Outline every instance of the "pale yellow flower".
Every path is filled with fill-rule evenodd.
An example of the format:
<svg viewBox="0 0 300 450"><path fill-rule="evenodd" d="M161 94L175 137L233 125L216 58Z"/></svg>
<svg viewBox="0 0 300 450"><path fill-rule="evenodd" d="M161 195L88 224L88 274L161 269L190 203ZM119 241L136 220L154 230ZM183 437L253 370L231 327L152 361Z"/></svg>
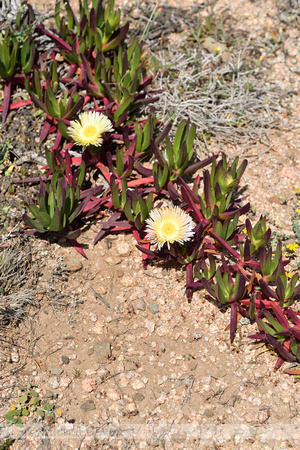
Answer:
<svg viewBox="0 0 300 450"><path fill-rule="evenodd" d="M103 140L102 135L105 132L110 132L114 131L111 121L103 114L98 112L88 111L90 112L85 112L79 115L79 121L71 121L70 123L69 134L76 144L84 147L91 146L89 145L98 147L102 145Z"/></svg>
<svg viewBox="0 0 300 450"><path fill-rule="evenodd" d="M194 235L192 218L190 216L177 206L172 206L170 207L163 207L154 209L150 212L150 216L146 221L147 225L145 230L147 234L146 238L156 244L159 250L163 247L165 243L170 250L170 244L177 242L181 244L189 240Z"/></svg>

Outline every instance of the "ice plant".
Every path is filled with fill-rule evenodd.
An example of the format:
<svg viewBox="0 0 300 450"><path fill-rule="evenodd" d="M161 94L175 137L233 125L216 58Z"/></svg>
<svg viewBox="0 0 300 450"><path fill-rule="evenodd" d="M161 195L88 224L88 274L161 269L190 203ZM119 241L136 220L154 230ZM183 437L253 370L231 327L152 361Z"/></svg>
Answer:
<svg viewBox="0 0 300 450"><path fill-rule="evenodd" d="M100 147L103 142L102 134L106 132L110 132L114 131L111 121L107 118L104 114L93 111L88 111L90 112L85 112L79 115L79 121L74 120L70 122L69 134L76 144L85 147L91 146Z"/></svg>
<svg viewBox="0 0 300 450"><path fill-rule="evenodd" d="M146 221L147 225L145 230L147 234L146 238L156 244L159 250L163 247L166 243L169 250L170 248L170 244L177 242L181 244L193 237L194 233L193 229L194 227L192 219L190 216L177 206L172 206L170 207L163 207L154 209L150 212L150 216Z"/></svg>

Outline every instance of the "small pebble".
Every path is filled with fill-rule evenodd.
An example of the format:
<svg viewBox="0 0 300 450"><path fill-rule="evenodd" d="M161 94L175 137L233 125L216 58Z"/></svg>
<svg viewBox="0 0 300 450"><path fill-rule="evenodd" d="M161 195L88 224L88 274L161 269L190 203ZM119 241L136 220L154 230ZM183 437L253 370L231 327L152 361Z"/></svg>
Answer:
<svg viewBox="0 0 300 450"><path fill-rule="evenodd" d="M159 312L159 305L156 303L151 303L153 304L148 304L147 306L150 311L155 314Z"/></svg>
<svg viewBox="0 0 300 450"><path fill-rule="evenodd" d="M121 259L117 257L107 257L105 260L107 264L112 265L116 265L120 263L121 261Z"/></svg>
<svg viewBox="0 0 300 450"><path fill-rule="evenodd" d="M54 377L50 377L49 380L49 384L51 388L56 389L58 388L60 383L59 382L57 377L55 375Z"/></svg>
<svg viewBox="0 0 300 450"><path fill-rule="evenodd" d="M61 377L60 382L60 388L64 388L64 389L66 388L71 384L72 380L71 378L67 377Z"/></svg>
<svg viewBox="0 0 300 450"><path fill-rule="evenodd" d="M61 360L62 364L66 364L65 365L69 364L70 360L67 356L63 355L65 356L61 356Z"/></svg>
<svg viewBox="0 0 300 450"><path fill-rule="evenodd" d="M202 338L202 336L200 332L194 332L193 336L194 338L194 340L198 340Z"/></svg>
<svg viewBox="0 0 300 450"><path fill-rule="evenodd" d="M102 341L94 345L94 351L96 355L98 364L99 363L106 363L109 358L110 358L112 354L111 350L111 346L109 342L105 341Z"/></svg>
<svg viewBox="0 0 300 450"><path fill-rule="evenodd" d="M97 385L96 380L91 378L87 378L82 381L82 390L85 392L89 393L95 390L95 389Z"/></svg>
<svg viewBox="0 0 300 450"><path fill-rule="evenodd" d="M44 394L45 399L46 398L51 398L51 400L53 396L53 392L47 389Z"/></svg>
<svg viewBox="0 0 300 450"><path fill-rule="evenodd" d="M50 371L51 375L58 376L60 376L64 371L63 369L55 367L51 367L53 368L50 368Z"/></svg>
<svg viewBox="0 0 300 450"><path fill-rule="evenodd" d="M69 256L64 258L65 263L69 271L75 273L73 272L77 272L81 270L83 266L82 267L82 262L77 258L75 257Z"/></svg>
<svg viewBox="0 0 300 450"><path fill-rule="evenodd" d="M120 241L119 243L118 241L117 248L118 254L121 256L129 256L131 252L129 244L125 242Z"/></svg>
<svg viewBox="0 0 300 450"><path fill-rule="evenodd" d="M118 392L114 389L108 389L107 391L107 395L111 400L116 401L120 399L121 398Z"/></svg>
<svg viewBox="0 0 300 450"><path fill-rule="evenodd" d="M145 388L145 384L141 381L137 380L132 383L132 388L136 390L142 389Z"/></svg>
<svg viewBox="0 0 300 450"><path fill-rule="evenodd" d="M171 436L171 440L174 442L178 443L182 443L186 440L187 436L186 433L182 432L177 432L179 433L173 433Z"/></svg>
<svg viewBox="0 0 300 450"><path fill-rule="evenodd" d="M96 407L92 399L89 400L80 405L80 408L84 411L91 411L96 409Z"/></svg>
<svg viewBox="0 0 300 450"><path fill-rule="evenodd" d="M155 327L155 323L154 322L146 321L146 323L145 324L149 332L151 333L153 332Z"/></svg>
<svg viewBox="0 0 300 450"><path fill-rule="evenodd" d="M145 311L146 307L146 304L144 300L140 299L137 299L132 302L133 309L136 311L136 310Z"/></svg>
<svg viewBox="0 0 300 450"><path fill-rule="evenodd" d="M107 292L106 288L102 286L99 286L96 290L96 292L100 295L105 295Z"/></svg>
<svg viewBox="0 0 300 450"><path fill-rule="evenodd" d="M135 393L133 396L133 400L136 401L140 402L144 400L145 396L143 394L138 392L139 393Z"/></svg>

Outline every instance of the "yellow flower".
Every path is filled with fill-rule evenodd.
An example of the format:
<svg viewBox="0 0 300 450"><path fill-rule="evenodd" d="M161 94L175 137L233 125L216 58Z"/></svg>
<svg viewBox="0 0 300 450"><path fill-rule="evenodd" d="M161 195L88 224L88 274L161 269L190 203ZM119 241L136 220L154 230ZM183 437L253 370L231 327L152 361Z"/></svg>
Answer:
<svg viewBox="0 0 300 450"><path fill-rule="evenodd" d="M288 244L287 243L286 248L292 252L295 252L298 247L298 244Z"/></svg>
<svg viewBox="0 0 300 450"><path fill-rule="evenodd" d="M13 164L6 170L5 175L6 176L8 176L6 177L10 176L14 168L14 164Z"/></svg>
<svg viewBox="0 0 300 450"><path fill-rule="evenodd" d="M150 217L146 220L147 226L146 225L147 239L157 244L159 251L165 243L170 250L170 244L177 242L181 244L190 239L194 235L192 218L190 216L177 206L172 206L170 207L165 207L153 209L150 213Z"/></svg>
<svg viewBox="0 0 300 450"><path fill-rule="evenodd" d="M85 112L79 115L79 121L71 121L70 123L69 134L76 144L85 147L89 146L89 145L98 147L102 145L103 140L101 135L105 132L110 132L114 131L111 122L104 114L96 112L88 111L90 112Z"/></svg>
<svg viewBox="0 0 300 450"><path fill-rule="evenodd" d="M291 278L291 272L285 272L285 275L289 278Z"/></svg>
<svg viewBox="0 0 300 450"><path fill-rule="evenodd" d="M218 45L216 48L215 46L215 51L218 52L222 51L221 50L221 49Z"/></svg>

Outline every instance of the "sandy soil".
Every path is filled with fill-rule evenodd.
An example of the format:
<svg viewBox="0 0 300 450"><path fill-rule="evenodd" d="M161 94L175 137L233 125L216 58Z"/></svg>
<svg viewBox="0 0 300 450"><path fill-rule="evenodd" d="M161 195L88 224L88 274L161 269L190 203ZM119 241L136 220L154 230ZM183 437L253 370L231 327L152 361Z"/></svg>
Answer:
<svg viewBox="0 0 300 450"><path fill-rule="evenodd" d="M17 387L27 380L35 385L40 396L55 404L56 415L54 424L28 418L24 430L0 425L2 443L10 438L15 439L10 448L68 448L178 448L259 449L300 448L299 380L273 369L277 358L275 352L248 339L255 330L254 325L240 321L234 345L230 345L228 327L230 315L202 292L195 292L191 303L187 303L184 295L185 273L180 269L153 264L142 269L140 252L136 249L133 237L126 235L108 237L94 246L92 242L100 228L98 222L92 221L85 226L80 239L88 258L84 259L64 242L37 241L33 243L33 264L38 267L39 279L34 289L41 308L30 310L28 319L7 336L16 342L16 347L5 347L2 363L1 411L7 413L18 392ZM256 221L264 210L270 214L270 223L279 232L290 234L290 242L294 242L291 218L294 208L295 190L300 184L299 134L300 130L299 111L300 61L299 20L288 2L237 0L232 1L220 0L214 10L216 16L229 15L233 34L239 37L243 35L261 43L262 71L265 82L278 84L282 92L284 106L278 116L281 126L270 131L268 144L257 142L240 156L248 158L249 166L241 181L253 206L251 218ZM211 152L220 149L232 157L238 151L235 147L220 145L212 141ZM283 42L275 53L270 52L266 42L281 35ZM180 14L182 2L174 1L170 4ZM16 199L15 208L22 208ZM122 7L130 8L124 1ZM161 6L167 10L169 3Z"/></svg>

